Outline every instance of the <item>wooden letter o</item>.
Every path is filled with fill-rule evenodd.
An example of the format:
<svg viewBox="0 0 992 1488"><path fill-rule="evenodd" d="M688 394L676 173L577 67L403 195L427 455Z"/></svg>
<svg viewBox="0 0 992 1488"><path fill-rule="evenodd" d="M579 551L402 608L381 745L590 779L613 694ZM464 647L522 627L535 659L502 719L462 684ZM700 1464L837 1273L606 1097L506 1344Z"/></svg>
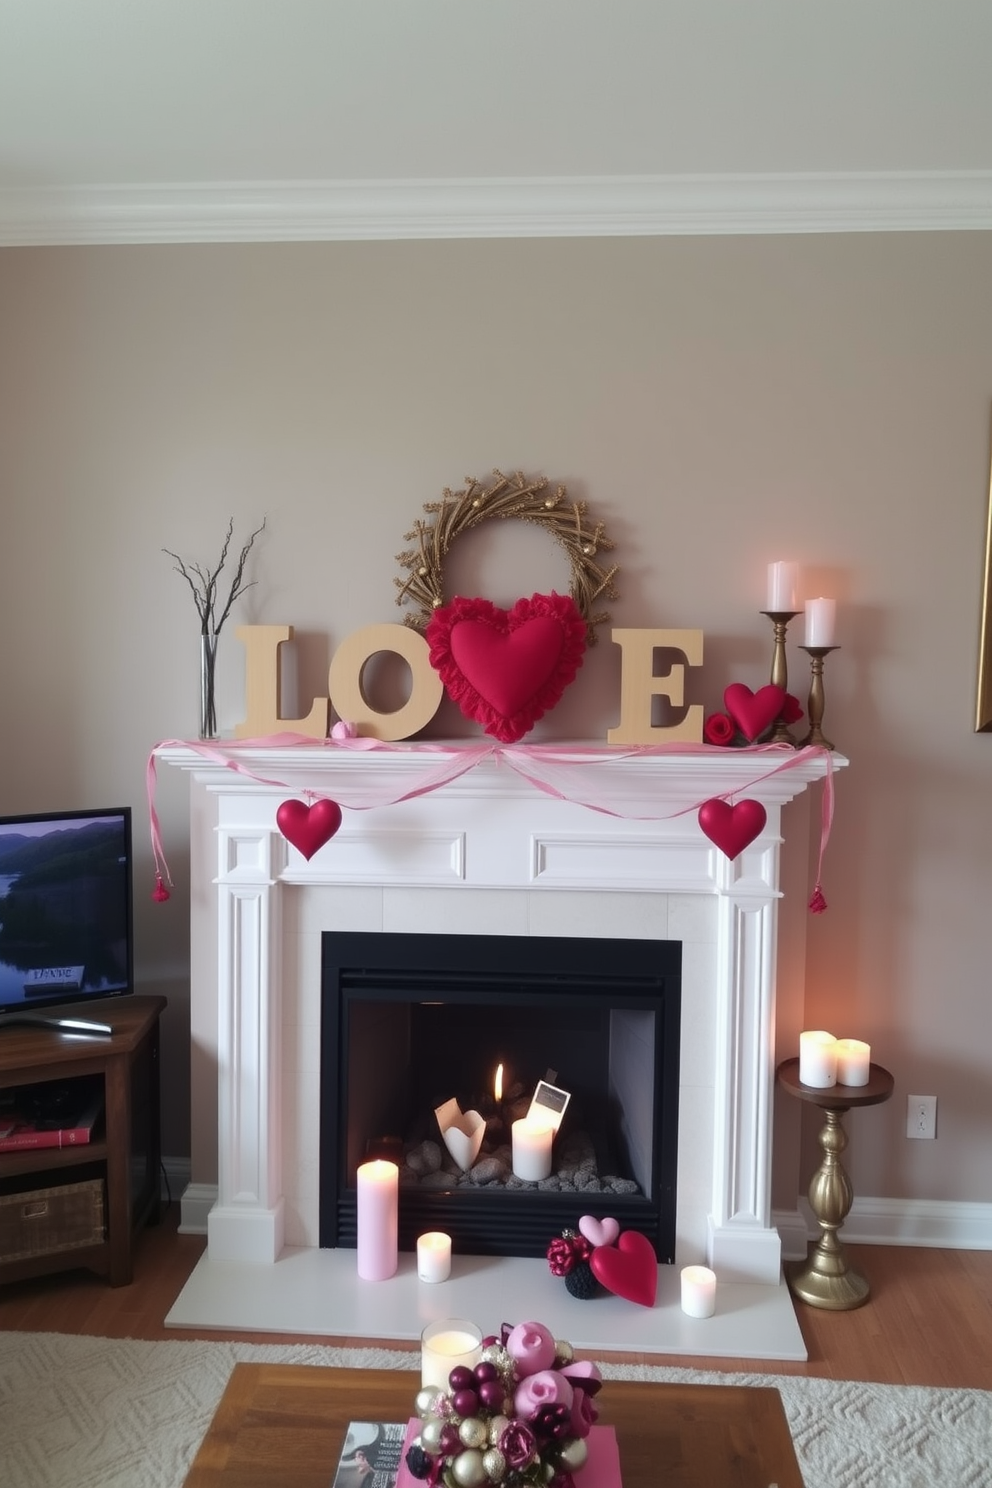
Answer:
<svg viewBox="0 0 992 1488"><path fill-rule="evenodd" d="M334 654L329 668L328 688L333 706L339 718L356 726L359 735L387 741L408 739L426 726L437 711L443 695L443 683L429 661L429 647L423 636L409 627L398 624L377 624L362 628L346 638ZM411 694L403 706L390 713L380 713L371 707L362 690L362 674L371 657L382 651L397 653L408 665L411 672Z"/></svg>

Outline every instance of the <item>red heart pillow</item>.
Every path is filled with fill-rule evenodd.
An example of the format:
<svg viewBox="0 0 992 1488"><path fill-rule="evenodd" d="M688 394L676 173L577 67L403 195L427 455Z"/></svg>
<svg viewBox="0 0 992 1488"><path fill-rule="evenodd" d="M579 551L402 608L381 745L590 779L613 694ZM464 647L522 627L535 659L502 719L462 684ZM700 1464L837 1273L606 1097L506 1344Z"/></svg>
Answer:
<svg viewBox="0 0 992 1488"><path fill-rule="evenodd" d="M759 802L747 798L732 806L722 799L712 798L701 805L698 812L698 821L705 835L732 860L758 837L766 824L767 816L765 807Z"/></svg>
<svg viewBox="0 0 992 1488"><path fill-rule="evenodd" d="M572 597L551 593L518 600L508 612L481 598L457 598L435 611L424 633L430 648L429 657L447 692L465 716L480 724L487 733L507 744L520 739L546 711L555 706L581 665L586 643L586 624Z"/></svg>
<svg viewBox="0 0 992 1488"><path fill-rule="evenodd" d="M276 817L277 824L283 836L308 860L335 834L341 825L342 815L340 806L330 799L322 798L310 805L295 799L284 801L277 810Z"/></svg>
<svg viewBox="0 0 992 1488"><path fill-rule="evenodd" d="M782 710L786 696L785 689L775 684L768 684L754 693L743 683L734 683L727 687L724 694L724 703L727 712L749 742L753 742L775 722Z"/></svg>
<svg viewBox="0 0 992 1488"><path fill-rule="evenodd" d="M621 1233L616 1247L601 1245L594 1248L587 1262L595 1277L608 1291L627 1300L652 1308L656 1298L658 1278L658 1261L653 1245L641 1232L630 1230Z"/></svg>

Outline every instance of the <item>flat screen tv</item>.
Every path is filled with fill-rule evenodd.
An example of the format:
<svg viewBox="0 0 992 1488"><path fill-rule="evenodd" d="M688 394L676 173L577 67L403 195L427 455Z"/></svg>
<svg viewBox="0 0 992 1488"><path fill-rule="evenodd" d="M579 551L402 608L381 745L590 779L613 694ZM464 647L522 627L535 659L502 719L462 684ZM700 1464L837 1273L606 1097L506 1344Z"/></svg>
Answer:
<svg viewBox="0 0 992 1488"><path fill-rule="evenodd" d="M85 1004L133 993L132 857L130 807L0 818L0 1029L9 1022L51 1025L69 1032L110 1033L106 1015L90 1017Z"/></svg>

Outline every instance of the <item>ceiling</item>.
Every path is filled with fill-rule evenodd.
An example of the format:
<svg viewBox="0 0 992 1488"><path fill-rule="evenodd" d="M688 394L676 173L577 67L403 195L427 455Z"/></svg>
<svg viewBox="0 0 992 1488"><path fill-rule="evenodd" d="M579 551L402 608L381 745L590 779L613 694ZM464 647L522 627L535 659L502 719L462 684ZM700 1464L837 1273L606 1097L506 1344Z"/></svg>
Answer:
<svg viewBox="0 0 992 1488"><path fill-rule="evenodd" d="M548 0L0 0L0 242L164 240L201 237L404 236L479 232L813 230L898 226L992 227L992 4L979 0Z"/></svg>

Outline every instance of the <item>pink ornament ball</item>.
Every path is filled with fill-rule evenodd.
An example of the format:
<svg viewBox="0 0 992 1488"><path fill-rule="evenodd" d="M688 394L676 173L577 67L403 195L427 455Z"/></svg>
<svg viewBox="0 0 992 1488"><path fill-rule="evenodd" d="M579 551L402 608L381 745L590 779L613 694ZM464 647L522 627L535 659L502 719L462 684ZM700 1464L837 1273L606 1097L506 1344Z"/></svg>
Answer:
<svg viewBox="0 0 992 1488"><path fill-rule="evenodd" d="M516 1366L517 1375L523 1378L553 1367L556 1356L555 1340L549 1329L541 1323L529 1321L514 1326L507 1339L506 1348Z"/></svg>
<svg viewBox="0 0 992 1488"><path fill-rule="evenodd" d="M481 1381L478 1390L478 1396L480 1401L487 1409L495 1411L501 1408L505 1395L504 1385L497 1379Z"/></svg>
<svg viewBox="0 0 992 1488"><path fill-rule="evenodd" d="M451 1370L448 1381L450 1389L454 1392L475 1388L476 1376L472 1369L463 1365L458 1365Z"/></svg>
<svg viewBox="0 0 992 1488"><path fill-rule="evenodd" d="M457 1415L463 1418L474 1416L478 1409L479 1397L474 1389L458 1389L452 1396L452 1404Z"/></svg>

